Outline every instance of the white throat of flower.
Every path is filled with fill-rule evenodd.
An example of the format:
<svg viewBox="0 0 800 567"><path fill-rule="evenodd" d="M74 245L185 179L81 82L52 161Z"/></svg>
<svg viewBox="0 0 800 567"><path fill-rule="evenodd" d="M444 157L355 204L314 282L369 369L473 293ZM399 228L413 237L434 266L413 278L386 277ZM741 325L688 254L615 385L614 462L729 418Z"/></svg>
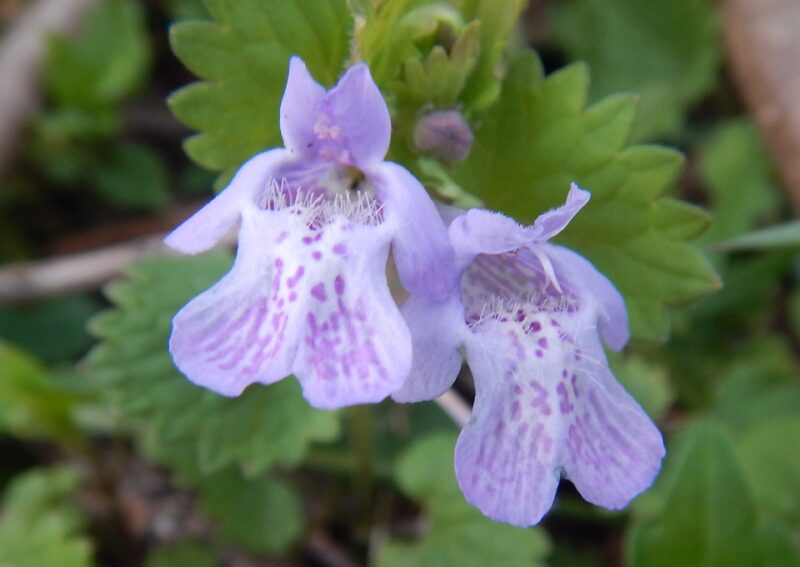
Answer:
<svg viewBox="0 0 800 567"><path fill-rule="evenodd" d="M383 223L383 204L375 198L371 191L357 190L349 190L334 192L305 190L301 187L291 187L285 178L280 181L271 178L265 190L259 197L256 202L259 209L274 211L286 210L304 219L310 228L325 226L337 218L344 218L356 224L367 225L377 225Z"/></svg>

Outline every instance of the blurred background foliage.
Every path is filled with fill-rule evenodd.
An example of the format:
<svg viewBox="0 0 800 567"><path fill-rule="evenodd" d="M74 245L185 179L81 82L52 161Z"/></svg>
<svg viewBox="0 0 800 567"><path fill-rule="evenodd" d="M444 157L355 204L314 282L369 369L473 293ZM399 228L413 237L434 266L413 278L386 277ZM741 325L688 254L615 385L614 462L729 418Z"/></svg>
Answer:
<svg viewBox="0 0 800 567"><path fill-rule="evenodd" d="M89 251L166 230L221 187L240 163L259 150L281 144L276 117L289 55L301 54L317 78L332 85L353 52L368 62L392 109L395 131L390 156L411 168L438 197L458 204L483 203L526 221L561 200L571 179L593 191L593 201L560 240L593 260L622 290L631 309L635 342L612 360L617 376L665 431L669 454L655 487L622 512L607 512L584 503L568 483L562 483L555 506L540 527L524 530L493 523L464 502L452 472L452 454L457 428L436 404L368 406L327 413L307 407L292 379L227 400L193 387L174 369L165 347L172 315L184 302L224 273L232 257L223 251L196 258L150 258L127 267L126 275L103 289L0 305L0 565L23 566L407 565L696 566L800 566L800 346L799 235L770 155L732 80L721 37L721 15L712 0L581 0L525 2L518 0L246 0L98 1L74 35L49 37L42 80L43 104L26 126L16 157L0 180L0 269L55 255ZM473 150L463 163L418 152L413 125L432 110L457 108L475 130ZM7 30L27 4L11 1L0 14ZM472 389L467 376L457 387L469 399Z"/></svg>

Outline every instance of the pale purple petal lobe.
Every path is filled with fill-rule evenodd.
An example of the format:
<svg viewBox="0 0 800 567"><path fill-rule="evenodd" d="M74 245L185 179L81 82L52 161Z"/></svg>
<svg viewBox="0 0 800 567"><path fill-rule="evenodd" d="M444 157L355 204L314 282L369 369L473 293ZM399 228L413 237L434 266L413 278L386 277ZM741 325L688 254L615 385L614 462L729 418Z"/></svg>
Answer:
<svg viewBox="0 0 800 567"><path fill-rule="evenodd" d="M303 323L302 335L294 370L303 387L304 395L314 407L329 409L360 403L380 402L400 386L407 375L411 364L411 339L409 331L389 292L385 275L385 260L389 244L388 236L374 227L334 224L324 229L322 239L314 244L323 254L341 258L334 269L310 274L305 287L309 305Z"/></svg>
<svg viewBox="0 0 800 567"><path fill-rule="evenodd" d="M462 263L469 263L478 253L489 254L498 254L511 251L532 242L531 231L514 220L502 214L482 209L471 209L453 221L449 227L450 238L459 259Z"/></svg>
<svg viewBox="0 0 800 567"><path fill-rule="evenodd" d="M462 355L459 349L468 331L464 321L463 308L455 294L449 301L437 302L420 295L412 295L402 307L402 314L411 332L412 340L413 362L409 376L403 383L401 388L391 395L394 400L400 402L418 402L433 399L441 395L452 386L462 366Z"/></svg>
<svg viewBox="0 0 800 567"><path fill-rule="evenodd" d="M266 188L271 181L276 168L287 159L287 151L280 149L263 152L248 160L239 170L229 184L220 194L167 235L164 242L171 247L183 253L194 254L208 250L222 238L240 219L242 210L251 205L258 191Z"/></svg>
<svg viewBox="0 0 800 567"><path fill-rule="evenodd" d="M291 58L286 86L280 109L280 127L285 147L299 156L312 155L317 151L314 145L317 140L315 127L321 116L321 106L326 94L325 89L312 78L305 64L300 58L295 56Z"/></svg>
<svg viewBox="0 0 800 567"><path fill-rule="evenodd" d="M588 301L592 301L598 304L598 324L601 335L608 346L613 349L619 351L626 345L630 336L627 311L623 297L613 284L587 260L578 254L562 246L550 245L544 245L543 248L558 275L559 280L569 287L580 291Z"/></svg>
<svg viewBox="0 0 800 567"><path fill-rule="evenodd" d="M174 319L170 347L175 363L190 380L225 395L237 395L252 382L270 383L294 373L301 382L305 397L316 407L328 409L351 404L380 401L400 386L411 365L411 340L409 331L389 292L384 272L391 235L389 228L370 214L374 207L366 199L328 203L315 199L288 198L279 187L275 187L263 199L266 209L251 208L244 211L238 254L232 271L217 284L187 304Z"/></svg>
<svg viewBox="0 0 800 567"><path fill-rule="evenodd" d="M176 365L192 382L227 396L237 396L249 385L256 382L269 384L290 374L297 346L294 337L299 327L301 306L288 288L287 281L291 266L287 266L281 255L268 252L261 242L266 241L279 251L284 232L277 227L271 228L269 220L246 214L240 234L240 249L232 269L222 280L184 306L174 318L169 349Z"/></svg>
<svg viewBox="0 0 800 567"><path fill-rule="evenodd" d="M573 182L569 191L565 204L561 206L544 213L537 218L532 228L536 236L536 241L544 241L552 238L562 231L588 202L590 198L590 193L580 188Z"/></svg>
<svg viewBox="0 0 800 567"><path fill-rule="evenodd" d="M335 136L341 136L343 149L348 153L352 164L361 168L366 168L382 161L389 147L391 132L391 119L388 109L379 89L373 80L366 64L360 64L349 68L339 82L328 94L324 102L324 111L330 122L321 124L320 128Z"/></svg>
<svg viewBox="0 0 800 567"><path fill-rule="evenodd" d="M440 301L448 300L456 290L458 277L453 250L444 224L435 206L418 180L405 168L390 162L386 162L367 171L383 203L387 221L395 223L397 230L393 243L393 256L401 282L406 290Z"/></svg>
<svg viewBox="0 0 800 567"><path fill-rule="evenodd" d="M616 382L609 370L602 350L585 314L551 311L526 312L522 321L516 321L517 312L500 312L479 324L474 341L468 345L468 360L475 376L477 392L473 422L464 429L456 449L456 467L458 478L468 500L490 517L521 526L536 524L551 506L558 480L562 474L571 480L586 500L608 508L621 508L651 484L660 467L664 452L661 435L641 408Z"/></svg>

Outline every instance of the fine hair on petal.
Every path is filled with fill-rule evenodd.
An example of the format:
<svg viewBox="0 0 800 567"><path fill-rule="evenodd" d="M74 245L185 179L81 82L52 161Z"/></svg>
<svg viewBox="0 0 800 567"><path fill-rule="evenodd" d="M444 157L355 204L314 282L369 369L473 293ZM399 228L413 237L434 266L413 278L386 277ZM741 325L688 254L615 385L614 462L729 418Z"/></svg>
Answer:
<svg viewBox="0 0 800 567"><path fill-rule="evenodd" d="M288 210L304 219L307 226L312 229L317 229L329 224L340 217L357 224L373 226L383 223L383 204L369 192L352 190L331 195L321 191L306 190L299 186L291 186L284 177L279 181L275 179L270 180L265 191L258 197L257 206L261 209L273 211Z"/></svg>

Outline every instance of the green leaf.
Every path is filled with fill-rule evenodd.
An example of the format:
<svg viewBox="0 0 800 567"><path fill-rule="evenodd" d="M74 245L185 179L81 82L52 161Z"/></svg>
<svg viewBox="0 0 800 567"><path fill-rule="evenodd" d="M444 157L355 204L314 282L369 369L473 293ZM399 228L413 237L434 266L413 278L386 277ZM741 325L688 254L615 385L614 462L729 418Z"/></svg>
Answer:
<svg viewBox="0 0 800 567"><path fill-rule="evenodd" d="M207 6L215 21L191 21L172 26L170 37L173 50L185 65L205 82L193 83L174 94L168 102L177 119L202 132L186 141L185 148L190 157L208 169L231 171L254 154L269 147L280 145L278 110L290 56L296 54L303 58L315 78L330 85L338 76L347 58L351 20L345 0L213 0Z"/></svg>
<svg viewBox="0 0 800 567"><path fill-rule="evenodd" d="M783 224L751 232L717 244L714 249L720 251L760 251L786 248L795 249L800 247L800 221L792 221Z"/></svg>
<svg viewBox="0 0 800 567"><path fill-rule="evenodd" d="M635 139L677 135L688 108L713 88L721 56L718 25L713 3L709 0L616 0L610 3L603 0L573 0L557 4L552 18L555 40L565 48L571 58L589 62L595 77L592 87L592 99L599 99L619 91L634 91L641 97L641 110L635 129Z"/></svg>
<svg viewBox="0 0 800 567"><path fill-rule="evenodd" d="M0 308L0 336L23 347L45 362L50 363L72 360L81 355L91 346L92 340L85 328L89 318L100 309L99 303L84 296L72 296L39 303L31 305Z"/></svg>
<svg viewBox="0 0 800 567"><path fill-rule="evenodd" d="M70 415L77 399L57 383L39 362L22 351L0 341L0 432L6 433L25 438L42 438L62 440L73 440L77 434Z"/></svg>
<svg viewBox="0 0 800 567"><path fill-rule="evenodd" d="M665 415L675 397L675 393L669 381L665 368L650 363L641 357L633 356L627 356L618 363L613 364L614 372L619 381L632 396L640 403L643 408L654 420L658 420Z"/></svg>
<svg viewBox="0 0 800 567"><path fill-rule="evenodd" d="M446 34L457 37L463 33L464 19L458 10L446 2L437 2L433 0L388 0L377 5L358 31L357 37L361 53L370 68L371 74L378 85L385 88L400 79L404 65L414 60L420 62L424 55L435 47L437 33L446 29Z"/></svg>
<svg viewBox="0 0 800 567"><path fill-rule="evenodd" d="M168 201L168 174L166 165L158 153L147 146L139 144L119 142L110 148L110 152L106 159L99 163L92 175L92 181L96 192L115 205L130 209L149 210L157 210Z"/></svg>
<svg viewBox="0 0 800 567"><path fill-rule="evenodd" d="M800 372L800 368L794 355L784 339L772 336L755 342L743 352L731 359L729 367L722 377L718 390L713 416L738 436L773 418L800 418L800 386L796 379Z"/></svg>
<svg viewBox="0 0 800 567"><path fill-rule="evenodd" d="M46 81L49 93L62 105L88 107L107 105L120 101L134 92L144 80L148 71L151 56L141 3L130 0L103 0L89 15L79 37L75 40L52 38L46 70Z"/></svg>
<svg viewBox="0 0 800 567"><path fill-rule="evenodd" d="M697 210L663 195L680 170L682 159L676 152L656 146L627 146L627 142L635 112L635 103L630 97L614 96L585 109L589 78L585 66L575 64L544 79L540 63L533 54L523 54L514 61L498 102L480 118L481 128L476 130L471 156L453 171L453 179L465 190L481 198L489 208L501 210L523 221L531 221L539 214L563 202L572 180L593 193L591 201L558 239L590 259L624 294L630 314L633 337L659 341L668 335L669 321L664 305L684 304L716 289L721 285L706 256L684 240L699 233L706 221Z"/></svg>
<svg viewBox="0 0 800 567"><path fill-rule="evenodd" d="M689 432L678 455L671 455L659 481L662 498L661 509L652 517L645 518L634 524L629 536L628 555L630 567L683 567L706 566L748 567L761 564L761 550L764 546L758 534L757 515L747 483L730 442L724 434L710 425L699 425Z"/></svg>
<svg viewBox="0 0 800 567"><path fill-rule="evenodd" d="M129 269L130 280L110 285L107 294L116 307L91 321L90 330L103 341L89 354L87 371L94 387L107 397L106 403L116 410L121 419L131 421L146 452L176 469L184 479L191 480L237 464L250 474L263 472L274 464L293 465L303 459L309 442L334 439L338 434L338 415L334 412L315 410L302 398L298 384L291 377L270 386L255 385L236 398L225 398L193 385L175 369L167 352L167 343L172 315L193 296L209 287L223 274L230 264L230 255L220 253L192 258L155 258L138 263Z"/></svg>
<svg viewBox="0 0 800 567"><path fill-rule="evenodd" d="M91 543L82 533L84 521L77 508L70 503L69 497L78 484L79 478L72 469L58 468L49 470L37 470L15 477L5 492L2 505L3 514L0 520L0 565L18 567L38 567L56 565L60 567L88 567L93 565Z"/></svg>
<svg viewBox="0 0 800 567"><path fill-rule="evenodd" d="M737 451L758 503L772 513L782 516L796 524L800 524L800 416L793 417L779 417L762 422L751 428L737 443Z"/></svg>
<svg viewBox="0 0 800 567"><path fill-rule="evenodd" d="M220 565L213 551L204 544L200 542L188 541L166 547L162 547L157 549L149 555L145 563L145 567L217 567Z"/></svg>
<svg viewBox="0 0 800 567"><path fill-rule="evenodd" d="M500 82L504 75L503 56L512 34L518 23L521 14L526 5L526 0L464 0L462 9L465 21L480 21L480 52L475 70L471 75L462 98L463 103L469 110L481 110L492 104L500 93Z"/></svg>
<svg viewBox="0 0 800 567"><path fill-rule="evenodd" d="M544 565L544 556L548 553L549 544L544 532L537 528L523 529L493 522L467 503L458 487L453 473L452 456L456 436L452 434L437 434L416 442L400 459L396 468L396 480L401 490L423 506L430 522L426 533L419 542L409 543L393 540L381 549L376 562L379 567L413 566L418 567L466 567L499 564L510 567Z"/></svg>
<svg viewBox="0 0 800 567"><path fill-rule="evenodd" d="M709 191L714 215L714 226L703 236L702 242L717 242L734 237L754 228L761 218L775 214L779 201L779 192L776 186L769 156L754 125L747 120L734 120L719 126L701 148L700 171Z"/></svg>
<svg viewBox="0 0 800 567"><path fill-rule="evenodd" d="M404 64L404 81L396 89L397 93L410 99L419 106L429 103L438 108L448 108L456 103L470 74L478 61L478 56L480 51L478 22L474 22L464 28L454 43L449 53L441 46L435 46L425 58L408 58Z"/></svg>
<svg viewBox="0 0 800 567"><path fill-rule="evenodd" d="M252 479L243 478L236 470L229 470L204 480L200 485L200 500L203 511L218 524L220 536L228 543L242 547L254 553L272 553L283 552L303 533L302 504L289 486L278 479L262 476Z"/></svg>

